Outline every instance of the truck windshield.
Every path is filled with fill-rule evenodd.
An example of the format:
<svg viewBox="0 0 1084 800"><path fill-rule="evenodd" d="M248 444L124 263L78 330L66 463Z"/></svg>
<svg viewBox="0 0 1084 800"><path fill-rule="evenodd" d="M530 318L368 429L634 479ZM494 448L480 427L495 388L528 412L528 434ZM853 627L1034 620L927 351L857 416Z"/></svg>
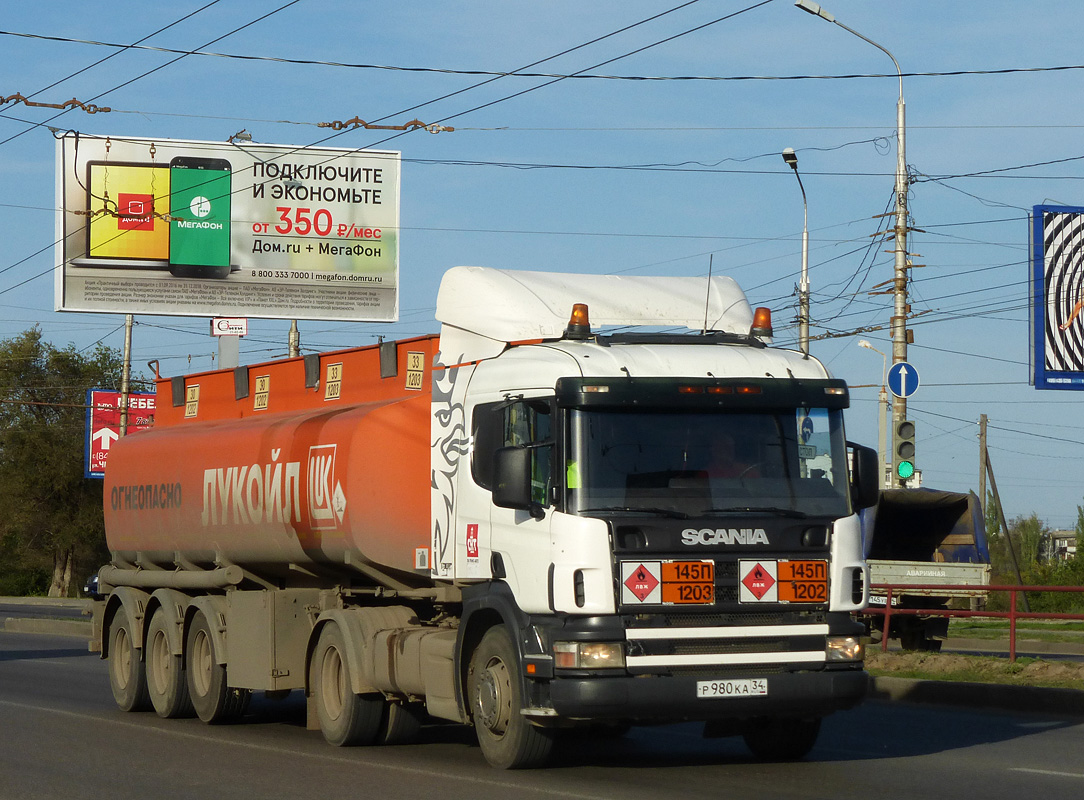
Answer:
<svg viewBox="0 0 1084 800"><path fill-rule="evenodd" d="M840 411L821 408L802 408L781 412L682 412L587 409L571 409L566 477L566 509L586 515L610 512L663 514L690 517L762 512L839 518L850 514L846 445Z"/></svg>

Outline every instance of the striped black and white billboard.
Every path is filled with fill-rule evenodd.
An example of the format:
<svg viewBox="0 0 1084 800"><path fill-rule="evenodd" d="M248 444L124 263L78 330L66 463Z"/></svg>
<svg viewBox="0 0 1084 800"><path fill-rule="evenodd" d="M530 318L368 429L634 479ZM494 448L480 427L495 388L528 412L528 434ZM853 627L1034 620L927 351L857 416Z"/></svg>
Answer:
<svg viewBox="0 0 1084 800"><path fill-rule="evenodd" d="M1033 209L1032 226L1032 353L1034 386L1044 389L1084 389L1084 265L1084 207L1036 205Z"/></svg>

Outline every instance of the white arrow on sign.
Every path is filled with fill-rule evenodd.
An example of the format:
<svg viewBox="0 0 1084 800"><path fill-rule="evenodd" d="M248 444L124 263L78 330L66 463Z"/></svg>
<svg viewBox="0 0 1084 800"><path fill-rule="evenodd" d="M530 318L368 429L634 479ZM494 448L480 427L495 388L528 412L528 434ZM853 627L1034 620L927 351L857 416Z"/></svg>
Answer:
<svg viewBox="0 0 1084 800"><path fill-rule="evenodd" d="M111 429L107 428L103 428L92 435L92 439L100 439L100 448L103 450L109 450L112 443L119 439L119 435Z"/></svg>
<svg viewBox="0 0 1084 800"><path fill-rule="evenodd" d="M894 396L901 398L907 398L914 394L919 386L920 379L918 370L907 362L898 362L891 367L888 372L888 385Z"/></svg>

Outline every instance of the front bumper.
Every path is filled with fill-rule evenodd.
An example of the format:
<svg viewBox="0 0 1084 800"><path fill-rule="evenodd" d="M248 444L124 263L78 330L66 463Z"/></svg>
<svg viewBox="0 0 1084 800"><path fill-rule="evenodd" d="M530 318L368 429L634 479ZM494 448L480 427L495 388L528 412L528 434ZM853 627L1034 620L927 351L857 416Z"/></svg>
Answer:
<svg viewBox="0 0 1084 800"><path fill-rule="evenodd" d="M549 702L558 716L567 718L627 720L657 723L730 718L822 716L858 705L868 690L868 674L862 669L847 669L782 673L767 676L768 694L759 696L700 699L696 693L696 682L705 678L678 676L605 676L584 678L558 677L548 683Z"/></svg>

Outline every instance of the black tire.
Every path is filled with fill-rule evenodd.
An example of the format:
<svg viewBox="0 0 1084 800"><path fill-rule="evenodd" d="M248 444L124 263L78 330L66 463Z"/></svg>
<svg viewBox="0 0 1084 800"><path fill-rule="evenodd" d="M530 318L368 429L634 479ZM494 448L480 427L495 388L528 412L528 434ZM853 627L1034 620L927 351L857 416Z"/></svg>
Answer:
<svg viewBox="0 0 1084 800"><path fill-rule="evenodd" d="M226 666L218 663L218 655L208 622L202 611L197 611L192 620L185 642L185 658L187 686L191 702L197 716L206 723L219 723L231 721L243 715L251 698L251 691L228 687Z"/></svg>
<svg viewBox="0 0 1084 800"><path fill-rule="evenodd" d="M183 655L174 655L171 650L167 633L168 622L165 614L160 608L152 616L145 643L145 663L148 693L155 712L162 718L190 717L195 713L188 690Z"/></svg>
<svg viewBox="0 0 1084 800"><path fill-rule="evenodd" d="M902 649L909 651L920 651L924 649L925 638L923 628L916 626L911 626L901 631L899 637Z"/></svg>
<svg viewBox="0 0 1084 800"><path fill-rule="evenodd" d="M134 628L126 610L122 604L117 609L110 623L109 630L109 679L114 699L121 710L128 712L147 711L151 706L148 694L146 673L142 658L141 648L135 647Z"/></svg>
<svg viewBox="0 0 1084 800"><path fill-rule="evenodd" d="M371 745L375 743L380 732L385 703L383 696L379 694L357 695L351 689L351 679L343 635L336 624L330 622L322 629L310 666L310 682L321 732L328 743L337 746Z"/></svg>
<svg viewBox="0 0 1084 800"><path fill-rule="evenodd" d="M755 721L742 733L745 743L756 758L765 761L795 761L803 758L813 749L820 731L821 718L808 719L764 719Z"/></svg>
<svg viewBox="0 0 1084 800"><path fill-rule="evenodd" d="M468 696L473 723L481 750L490 766L500 769L522 769L542 766L550 756L554 741L553 731L533 725L521 712L524 707L515 650L506 629L501 625L487 631L472 656L468 674Z"/></svg>
<svg viewBox="0 0 1084 800"><path fill-rule="evenodd" d="M418 739L425 713L424 705L418 703L408 703L386 702L377 741L381 744L390 745L410 744Z"/></svg>

